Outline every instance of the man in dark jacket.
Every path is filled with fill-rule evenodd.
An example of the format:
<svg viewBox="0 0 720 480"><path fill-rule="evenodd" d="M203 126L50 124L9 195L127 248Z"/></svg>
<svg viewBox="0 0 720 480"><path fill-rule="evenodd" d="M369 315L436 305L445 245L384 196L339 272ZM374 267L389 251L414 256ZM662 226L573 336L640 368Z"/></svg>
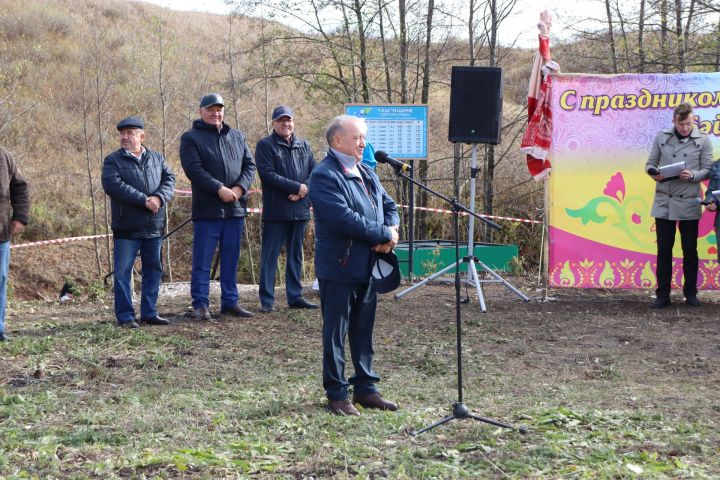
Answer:
<svg viewBox="0 0 720 480"><path fill-rule="evenodd" d="M211 93L202 97L199 110L200 118L194 121L191 129L182 135L180 145L180 157L182 166L192 186L192 214L194 230L191 287L192 303L196 320L210 320L209 293L210 268L216 245L220 244L220 259L221 313L242 317L251 317L252 313L240 307L237 283L237 270L246 209L247 193L254 178L256 167L243 133L224 124L224 101L219 94Z"/></svg>
<svg viewBox="0 0 720 480"><path fill-rule="evenodd" d="M272 312L274 302L274 285L278 259L283 242L286 250L286 296L290 308L317 308L317 305L306 301L302 296L301 274L303 257L302 250L306 225L310 217L310 203L307 197L308 189L307 185L310 174L315 165L315 160L308 142L294 137L294 123L292 110L286 106L279 106L273 111L272 118L273 133L257 143L255 154L257 168L262 184L263 206L262 217L263 221L262 240L261 269L259 292L262 313Z"/></svg>
<svg viewBox="0 0 720 480"><path fill-rule="evenodd" d="M7 150L0 146L0 220L0 259L0 343L9 339L5 334L4 321L5 317L7 281L10 257L10 240L12 235L20 234L28 223L29 207L30 207L28 186L13 158Z"/></svg>
<svg viewBox="0 0 720 480"><path fill-rule="evenodd" d="M140 321L155 325L167 325L170 321L159 316L156 306L162 275L161 248L163 231L165 226L165 209L174 192L175 178L162 154L146 149L143 145L145 138L144 123L141 118L132 116L121 120L117 125L121 148L110 154L104 160L102 172L102 186L111 200L112 223L114 251L114 308L117 321L121 327L137 328L132 299L131 273L139 250L141 258L142 273Z"/></svg>
<svg viewBox="0 0 720 480"><path fill-rule="evenodd" d="M366 408L396 410L398 405L382 398L375 385L380 378L373 369L373 353L372 338L377 300L377 294L370 280L372 251L388 253L397 243L399 218L396 205L384 189L375 173L361 162L367 128L363 119L342 114L332 120L326 132L326 138L330 147L326 157L314 170L310 179L309 194L314 210L315 232L315 269L319 281L323 322L323 383L332 413L344 415L360 415L353 403L357 403ZM348 335L355 375L346 381L344 370L345 364L344 347ZM353 402L349 399L348 388L353 385Z"/></svg>

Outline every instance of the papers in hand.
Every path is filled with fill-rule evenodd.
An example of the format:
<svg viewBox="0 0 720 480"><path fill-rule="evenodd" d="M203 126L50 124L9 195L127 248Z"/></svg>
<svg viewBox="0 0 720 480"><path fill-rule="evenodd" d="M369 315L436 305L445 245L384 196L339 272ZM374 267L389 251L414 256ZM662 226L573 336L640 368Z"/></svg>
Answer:
<svg viewBox="0 0 720 480"><path fill-rule="evenodd" d="M717 203L720 199L720 190L714 190L708 193L711 195L707 196L709 201L713 201Z"/></svg>
<svg viewBox="0 0 720 480"><path fill-rule="evenodd" d="M678 177L682 171L686 169L686 165L684 161L679 162L659 167L659 172L663 179L670 179Z"/></svg>

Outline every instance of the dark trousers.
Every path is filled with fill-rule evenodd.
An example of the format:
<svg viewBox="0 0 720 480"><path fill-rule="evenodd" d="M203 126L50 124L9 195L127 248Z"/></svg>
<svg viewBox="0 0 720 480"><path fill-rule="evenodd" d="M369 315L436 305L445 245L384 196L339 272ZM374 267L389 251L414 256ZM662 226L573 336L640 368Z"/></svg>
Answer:
<svg viewBox="0 0 720 480"><path fill-rule="evenodd" d="M274 305L274 288L279 256L284 243L286 254L286 270L285 274L286 294L288 304L293 304L302 298L301 274L302 270L302 248L307 221L283 221L281 222L263 222L261 264L259 291L260 302L264 305Z"/></svg>
<svg viewBox="0 0 720 480"><path fill-rule="evenodd" d="M114 261L114 308L116 318L119 324L131 322L136 319L132 299L131 275L138 251L140 252L142 272L140 313L141 319L151 319L158 315L156 308L157 301L162 275L161 251L162 237L143 239L131 239L115 238L113 255Z"/></svg>
<svg viewBox="0 0 720 480"><path fill-rule="evenodd" d="M656 218L657 258L657 282L656 297L661 298L668 298L671 290L672 264L672 252L675 241L676 224L679 227L683 254L683 265L684 277L683 292L686 298L696 296L697 292L698 261L697 246L698 228L699 220L692 220L674 221Z"/></svg>
<svg viewBox="0 0 720 480"><path fill-rule="evenodd" d="M211 265L215 250L219 243L220 260L221 307L232 307L238 302L237 273L244 222L244 218L228 218L230 219L206 220L193 220L193 227L194 231L191 282L192 308L209 307L209 296Z"/></svg>
<svg viewBox="0 0 720 480"><path fill-rule="evenodd" d="M375 384L381 379L373 369L373 331L377 301L377 294L369 282L349 284L339 283L320 279L319 283L323 321L323 383L328 399L332 401L348 398L348 389L352 384L355 395L362 396L368 395L377 391ZM346 337L349 337L350 351L355 374L348 381L345 377L345 362L344 347Z"/></svg>

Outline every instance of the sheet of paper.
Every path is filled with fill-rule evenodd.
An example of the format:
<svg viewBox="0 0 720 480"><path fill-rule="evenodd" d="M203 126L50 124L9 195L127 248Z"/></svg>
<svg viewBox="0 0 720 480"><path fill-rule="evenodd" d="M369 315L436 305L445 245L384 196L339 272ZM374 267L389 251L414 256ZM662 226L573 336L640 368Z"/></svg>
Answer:
<svg viewBox="0 0 720 480"><path fill-rule="evenodd" d="M684 160L683 162L679 162L659 167L659 171L661 175L665 178L678 177L681 172L686 169Z"/></svg>

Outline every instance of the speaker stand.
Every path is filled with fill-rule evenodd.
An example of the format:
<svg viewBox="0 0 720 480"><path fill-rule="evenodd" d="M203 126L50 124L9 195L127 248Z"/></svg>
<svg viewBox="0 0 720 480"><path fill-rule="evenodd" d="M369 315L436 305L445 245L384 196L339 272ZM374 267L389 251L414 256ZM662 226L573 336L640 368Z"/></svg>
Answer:
<svg viewBox="0 0 720 480"><path fill-rule="evenodd" d="M471 168L469 214L467 255L453 264L449 265L425 279L396 294L394 298L398 299L434 280L454 268L459 268L464 262L468 264L467 284L475 286L481 312L487 312L482 286L483 284L498 283L503 285L524 301L531 301L528 297L474 255L474 234L475 206L476 180L478 171L477 164L477 144L473 143L471 150ZM493 278L489 279L480 279L476 268L479 267ZM489 220L484 219L487 223Z"/></svg>

